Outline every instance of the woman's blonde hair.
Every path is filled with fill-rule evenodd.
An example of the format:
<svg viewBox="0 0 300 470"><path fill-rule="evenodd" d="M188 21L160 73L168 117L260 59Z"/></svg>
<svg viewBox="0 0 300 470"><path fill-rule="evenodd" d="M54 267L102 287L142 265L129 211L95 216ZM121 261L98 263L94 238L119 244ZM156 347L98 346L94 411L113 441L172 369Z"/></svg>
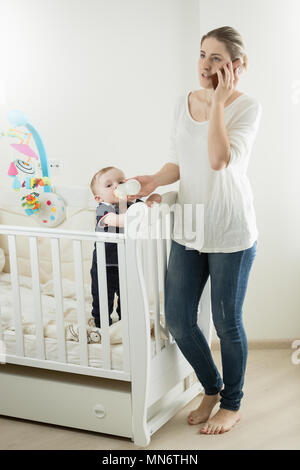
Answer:
<svg viewBox="0 0 300 470"><path fill-rule="evenodd" d="M245 52L244 48L244 44L241 36L239 32L233 28L229 26L225 26L210 31L205 35L201 39L201 47L204 40L210 37L212 37L225 44L227 50L231 58L231 62L238 58L242 59L242 63L245 70L249 68L248 58Z"/></svg>
<svg viewBox="0 0 300 470"><path fill-rule="evenodd" d="M96 193L95 188L98 181L98 178L103 174L109 170L115 168L114 166L109 166L101 169L93 176L90 184L90 188L94 196Z"/></svg>

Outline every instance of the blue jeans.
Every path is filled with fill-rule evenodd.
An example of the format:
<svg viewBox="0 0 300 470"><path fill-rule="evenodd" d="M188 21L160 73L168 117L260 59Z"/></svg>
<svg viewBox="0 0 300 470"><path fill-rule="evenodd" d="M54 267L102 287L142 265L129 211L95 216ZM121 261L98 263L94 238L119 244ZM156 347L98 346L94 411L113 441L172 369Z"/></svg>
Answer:
<svg viewBox="0 0 300 470"><path fill-rule="evenodd" d="M207 395L213 395L220 392L221 398L220 407L235 411L239 409L241 402L248 350L247 340L242 320L242 308L246 292L250 270L256 255L257 241L248 249L231 253L200 253L196 250L187 248L171 239L171 246L168 267L165 280L165 310L166 324L179 348L194 370ZM222 363L223 381L212 358L211 351L206 339L197 324L197 313L199 301L207 280L210 275L211 289L211 305L213 322L220 341Z"/></svg>

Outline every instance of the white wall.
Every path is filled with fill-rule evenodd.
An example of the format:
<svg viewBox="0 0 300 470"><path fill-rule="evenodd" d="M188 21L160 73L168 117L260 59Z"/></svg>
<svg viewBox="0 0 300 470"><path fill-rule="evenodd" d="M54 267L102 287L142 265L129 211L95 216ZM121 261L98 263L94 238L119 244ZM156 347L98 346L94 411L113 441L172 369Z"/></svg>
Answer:
<svg viewBox="0 0 300 470"><path fill-rule="evenodd" d="M7 129L6 111L15 108L24 110L38 129L44 141L49 158L62 161L62 173L55 178L55 184L88 185L93 174L101 167L112 164L122 168L127 176L153 173L161 167L168 152L171 119L175 98L186 90L198 88L197 63L201 36L211 29L228 24L237 28L243 35L250 62L250 70L240 81L239 89L257 97L263 105L263 117L249 168L249 177L254 193L259 232L258 254L252 271L244 307L245 323L249 339L300 337L299 313L300 299L300 248L298 244L299 220L299 151L296 145L300 106L300 75L297 45L296 26L300 13L298 0L287 0L284 4L277 0L226 0L108 0L0 0L0 37L1 51L0 100L0 130ZM10 181L6 175L10 157L7 145L0 139L0 187L9 187ZM177 184L159 188L159 192L178 188Z"/></svg>
<svg viewBox="0 0 300 470"><path fill-rule="evenodd" d="M300 83L299 32L300 0L253 0L249 1L233 0L200 0L200 36L212 29L227 25L234 27L242 34L250 64L249 71L240 79L238 89L256 97L262 103L263 113L260 128L250 161L248 175L253 189L259 235L256 258L250 276L247 294L244 305L244 322L249 339L300 338L300 246L299 242L300 222L300 186L299 182L300 172L299 132L300 126Z"/></svg>
<svg viewBox="0 0 300 470"><path fill-rule="evenodd" d="M38 129L44 141L49 159L60 159L64 172L56 177L55 182L75 185L88 184L94 173L102 167L113 164L121 168L129 175L158 172L167 153L174 101L195 74L194 61L199 39L199 6L197 0L108 0L0 0L0 43L8 45L1 50L4 75L1 79L0 96L1 103L0 128L7 128L5 117L6 110L15 108L24 110ZM7 161L1 159L1 180L8 186Z"/></svg>

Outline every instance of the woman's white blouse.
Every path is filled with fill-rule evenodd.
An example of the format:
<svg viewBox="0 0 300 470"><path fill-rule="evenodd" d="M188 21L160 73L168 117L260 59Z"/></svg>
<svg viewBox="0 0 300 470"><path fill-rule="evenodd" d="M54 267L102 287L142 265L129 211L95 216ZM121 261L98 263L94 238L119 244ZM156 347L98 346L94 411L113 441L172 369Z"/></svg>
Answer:
<svg viewBox="0 0 300 470"><path fill-rule="evenodd" d="M174 208L174 230L171 236L176 242L199 251L208 253L221 252L233 252L246 249L252 246L258 237L252 190L246 174L252 148L260 122L262 107L258 100L244 93L229 105L224 108L225 125L230 142L231 152L228 166L221 170L215 170L211 168L208 150L208 137L209 121L199 122L193 119L189 111L188 100L190 92L179 97L175 105L169 153L167 161L177 164L180 170L180 177L177 201Z"/></svg>

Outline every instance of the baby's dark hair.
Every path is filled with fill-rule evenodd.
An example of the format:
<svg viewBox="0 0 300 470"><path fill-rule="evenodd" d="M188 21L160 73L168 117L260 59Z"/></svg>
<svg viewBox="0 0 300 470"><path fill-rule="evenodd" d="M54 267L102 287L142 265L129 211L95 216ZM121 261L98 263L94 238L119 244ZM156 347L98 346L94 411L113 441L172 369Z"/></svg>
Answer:
<svg viewBox="0 0 300 470"><path fill-rule="evenodd" d="M92 190L93 195L96 195L95 188L99 177L103 174L112 169L117 168L113 166L109 166L101 169L96 173L94 175L91 181L90 186L91 192Z"/></svg>

